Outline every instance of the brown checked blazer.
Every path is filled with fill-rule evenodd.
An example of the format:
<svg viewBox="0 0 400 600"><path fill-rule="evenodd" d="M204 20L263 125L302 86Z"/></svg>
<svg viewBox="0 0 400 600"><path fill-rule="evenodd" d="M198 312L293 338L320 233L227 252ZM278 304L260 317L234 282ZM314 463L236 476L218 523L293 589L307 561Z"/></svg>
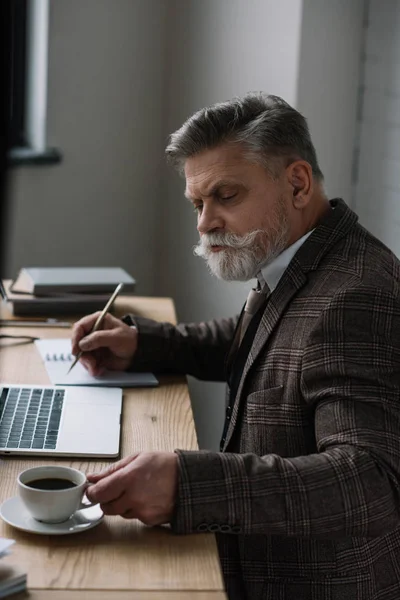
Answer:
<svg viewBox="0 0 400 600"><path fill-rule="evenodd" d="M295 255L266 304L252 344L243 364L235 397L228 396L226 437L222 453L180 450L178 499L172 526L177 533L215 531L229 599L256 600L400 600L400 265L394 254L357 223L357 217L342 200L332 200L332 209ZM139 348L132 369L191 374L201 379L225 380L225 362L238 318L176 326L135 318L139 331Z"/></svg>

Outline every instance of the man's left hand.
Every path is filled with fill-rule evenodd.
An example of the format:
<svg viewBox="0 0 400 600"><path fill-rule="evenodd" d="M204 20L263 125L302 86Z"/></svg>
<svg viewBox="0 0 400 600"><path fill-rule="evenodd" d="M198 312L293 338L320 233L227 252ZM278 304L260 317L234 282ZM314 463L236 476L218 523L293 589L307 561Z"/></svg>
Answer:
<svg viewBox="0 0 400 600"><path fill-rule="evenodd" d="M136 518L148 525L153 526L170 522L175 504L177 491L178 473L178 459L176 454L171 452L143 452L123 459L112 465L101 473L87 475L88 480L91 484L87 490L86 495L91 502L99 502L105 515L119 515L125 518Z"/></svg>

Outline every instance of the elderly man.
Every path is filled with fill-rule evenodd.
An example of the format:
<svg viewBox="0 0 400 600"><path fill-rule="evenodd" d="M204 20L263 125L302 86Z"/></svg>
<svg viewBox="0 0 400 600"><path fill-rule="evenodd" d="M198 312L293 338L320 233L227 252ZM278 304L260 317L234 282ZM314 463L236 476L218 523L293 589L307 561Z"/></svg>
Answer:
<svg viewBox="0 0 400 600"><path fill-rule="evenodd" d="M216 276L228 280L257 280L240 317L176 326L127 315L122 321L108 315L104 330L87 336L96 316L90 315L74 325L73 352L85 351L81 362L95 375L102 367L189 374L201 379L227 381L227 409L220 453L178 450L174 453L143 453L123 459L105 471L91 476L90 500L101 502L105 514L139 518L146 524L170 523L176 533L216 531L228 598L255 600L398 600L400 596L400 344L399 260L379 241L358 224L356 216L341 199L327 200L323 187L323 178L304 117L280 98L260 94L253 94L198 111L172 136L166 153L173 164L183 169L186 180L186 194L196 210L200 240L196 250Z"/></svg>

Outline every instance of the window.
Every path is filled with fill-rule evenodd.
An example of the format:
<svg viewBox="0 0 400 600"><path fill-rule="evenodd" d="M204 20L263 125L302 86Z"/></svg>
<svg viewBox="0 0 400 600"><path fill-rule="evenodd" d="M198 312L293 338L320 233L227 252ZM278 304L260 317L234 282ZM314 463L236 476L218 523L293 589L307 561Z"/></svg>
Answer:
<svg viewBox="0 0 400 600"><path fill-rule="evenodd" d="M26 20L27 0L14 0L10 5L11 9L10 14L11 55L10 74L10 93L8 98L9 104L8 110L9 116L9 142L11 147L22 146L26 145L24 126L25 79L26 77Z"/></svg>
<svg viewBox="0 0 400 600"><path fill-rule="evenodd" d="M11 51L10 78L9 137L10 143L9 160L10 164L38 164L59 162L61 157L59 151L46 147L47 74L49 0L11 0Z"/></svg>

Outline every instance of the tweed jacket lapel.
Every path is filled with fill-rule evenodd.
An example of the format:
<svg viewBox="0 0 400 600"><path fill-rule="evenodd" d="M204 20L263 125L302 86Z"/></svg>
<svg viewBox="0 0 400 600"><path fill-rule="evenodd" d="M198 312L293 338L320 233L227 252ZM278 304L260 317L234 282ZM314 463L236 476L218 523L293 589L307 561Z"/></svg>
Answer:
<svg viewBox="0 0 400 600"><path fill-rule="evenodd" d="M288 304L307 282L309 272L317 269L324 255L334 251L335 244L354 226L358 219L357 215L340 199L330 200L331 207L335 209L328 212L314 231L295 255L268 301L246 361L243 370L235 399L230 399L234 403L223 449L225 450L231 438L237 422L240 406L243 399L243 391L246 379L256 359L263 350L283 315Z"/></svg>

